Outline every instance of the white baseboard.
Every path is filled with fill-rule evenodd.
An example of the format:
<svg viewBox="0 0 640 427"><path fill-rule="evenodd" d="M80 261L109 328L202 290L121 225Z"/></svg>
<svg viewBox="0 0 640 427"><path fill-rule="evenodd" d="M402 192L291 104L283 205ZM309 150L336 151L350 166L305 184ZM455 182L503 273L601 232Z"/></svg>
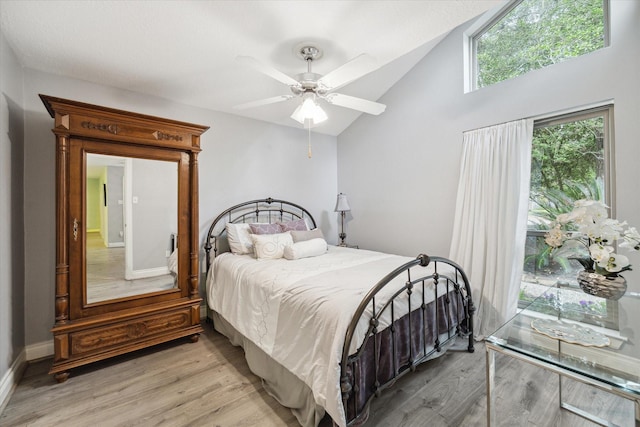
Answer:
<svg viewBox="0 0 640 427"><path fill-rule="evenodd" d="M12 392L22 376L24 370L26 366L26 352L24 349L14 361L7 372L5 374L0 381L0 413L2 413L11 396Z"/></svg>
<svg viewBox="0 0 640 427"><path fill-rule="evenodd" d="M26 350L26 360L31 361L43 358L52 356L54 353L54 348L53 339L50 340L26 346L25 352Z"/></svg>
<svg viewBox="0 0 640 427"><path fill-rule="evenodd" d="M27 346L22 350L0 381L0 414L8 402L15 387L22 377L23 373L28 361L39 359L53 355L53 340L51 340Z"/></svg>

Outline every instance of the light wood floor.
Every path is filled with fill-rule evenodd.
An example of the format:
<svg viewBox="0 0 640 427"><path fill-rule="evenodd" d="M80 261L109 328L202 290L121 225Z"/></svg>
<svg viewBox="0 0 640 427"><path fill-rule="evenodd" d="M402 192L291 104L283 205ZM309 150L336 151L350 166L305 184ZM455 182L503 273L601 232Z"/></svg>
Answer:
<svg viewBox="0 0 640 427"><path fill-rule="evenodd" d="M87 302L91 303L135 295L175 288L175 278L170 274L132 280L125 280L125 247L106 247L99 232L87 232L86 237L86 245L87 255L86 259L87 297Z"/></svg>
<svg viewBox="0 0 640 427"><path fill-rule="evenodd" d="M50 359L30 364L0 417L0 426L88 426L92 427L113 426L297 426L296 418L263 390L259 379L249 372L241 349L231 345L226 338L213 331L211 325L205 325L205 332L197 343L180 340L73 370L67 382L58 385L48 373ZM365 426L486 426L485 363L484 344L478 343L475 353L451 352L418 368L417 372L402 379L373 402L370 419ZM498 355L496 376L497 388L497 410L501 426L590 426L594 424L557 408L558 377L517 360ZM565 387L566 394L577 393L576 399L585 403L594 411L623 425L633 425L631 402L583 387ZM630 422L619 421L624 415Z"/></svg>

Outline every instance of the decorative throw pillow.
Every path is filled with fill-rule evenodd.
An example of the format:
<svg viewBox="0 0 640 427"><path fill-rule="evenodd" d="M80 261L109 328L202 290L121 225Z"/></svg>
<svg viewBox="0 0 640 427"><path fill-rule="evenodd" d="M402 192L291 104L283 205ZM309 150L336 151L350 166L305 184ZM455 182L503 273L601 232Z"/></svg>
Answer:
<svg viewBox="0 0 640 427"><path fill-rule="evenodd" d="M228 223L226 225L227 238L231 252L236 255L249 254L253 253L253 243L251 237L251 230L249 224L243 223L238 224Z"/></svg>
<svg viewBox="0 0 640 427"><path fill-rule="evenodd" d="M274 234L282 232L280 225L277 223L253 223L249 224L252 234L262 235L267 234Z"/></svg>
<svg viewBox="0 0 640 427"><path fill-rule="evenodd" d="M305 219L296 219L298 220L294 220L286 222L278 222L276 223L280 225L282 232L291 231L304 231L309 229Z"/></svg>
<svg viewBox="0 0 640 427"><path fill-rule="evenodd" d="M285 248L292 245L293 243L290 233L286 232L287 233L269 234L262 234L264 235L252 234L251 236L254 246L254 251L257 259L277 259L283 257Z"/></svg>
<svg viewBox="0 0 640 427"><path fill-rule="evenodd" d="M309 257L319 256L327 252L327 242L322 238L315 238L308 240L298 242L284 248L284 258L290 260L294 260Z"/></svg>
<svg viewBox="0 0 640 427"><path fill-rule="evenodd" d="M292 239L294 243L313 239L318 238L324 239L324 236L322 232L319 228L316 228L312 230L302 231L297 231L295 230L291 232Z"/></svg>

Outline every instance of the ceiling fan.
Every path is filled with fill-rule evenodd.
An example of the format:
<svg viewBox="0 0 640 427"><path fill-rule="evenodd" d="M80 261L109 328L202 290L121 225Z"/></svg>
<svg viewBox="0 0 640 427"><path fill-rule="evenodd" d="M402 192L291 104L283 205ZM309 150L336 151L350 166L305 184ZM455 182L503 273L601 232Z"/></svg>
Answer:
<svg viewBox="0 0 640 427"><path fill-rule="evenodd" d="M296 54L307 63L307 72L298 74L293 78L268 65L248 56L240 56L236 58L239 63L248 65L260 72L288 86L291 90L291 94L277 96L233 106L237 109L246 109L285 101L297 97L302 98L302 102L290 117L308 127L319 124L327 119L326 114L317 101L323 100L331 104L375 115L381 114L385 110L386 105L360 98L334 92L336 90L361 77L377 68L374 59L364 53L360 55L324 76L313 72L311 68L312 62L320 58L323 52L316 46L304 43L297 49Z"/></svg>

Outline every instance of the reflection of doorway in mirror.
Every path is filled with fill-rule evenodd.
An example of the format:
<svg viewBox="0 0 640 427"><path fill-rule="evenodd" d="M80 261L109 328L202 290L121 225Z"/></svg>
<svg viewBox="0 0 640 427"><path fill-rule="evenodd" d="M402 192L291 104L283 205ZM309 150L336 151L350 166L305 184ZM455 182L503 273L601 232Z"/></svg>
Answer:
<svg viewBox="0 0 640 427"><path fill-rule="evenodd" d="M136 272L127 277L127 253L133 249L133 240L126 230L132 231L133 227L131 222L127 225L126 215L127 207L131 208L131 192L127 192L127 182L132 183L131 168L125 166L142 160L123 157L87 153L86 204L85 218L86 228L86 283L88 304L160 291L173 289L177 286L175 270L171 273L167 264L169 254L162 248L162 257L156 261L158 267ZM168 175L177 190L177 165L172 162L158 162L168 168L160 171L154 171L157 161L146 160L138 167L146 180L153 182L162 181L163 175ZM156 211L170 210L170 224L165 226L170 230L175 230L177 222L177 192L170 192L171 185L160 185L167 200ZM148 233L152 236L169 234L162 228L155 228ZM145 194L147 189L143 186L141 194ZM156 222L146 219L151 225ZM169 243L170 235L164 238ZM150 168L147 162L153 162Z"/></svg>
<svg viewBox="0 0 640 427"><path fill-rule="evenodd" d="M125 237L126 244L125 259L125 279L137 279L151 277L166 273L170 256L175 248L174 237L177 233L178 189L177 164L173 162L145 159L127 158L125 162L124 187Z"/></svg>

